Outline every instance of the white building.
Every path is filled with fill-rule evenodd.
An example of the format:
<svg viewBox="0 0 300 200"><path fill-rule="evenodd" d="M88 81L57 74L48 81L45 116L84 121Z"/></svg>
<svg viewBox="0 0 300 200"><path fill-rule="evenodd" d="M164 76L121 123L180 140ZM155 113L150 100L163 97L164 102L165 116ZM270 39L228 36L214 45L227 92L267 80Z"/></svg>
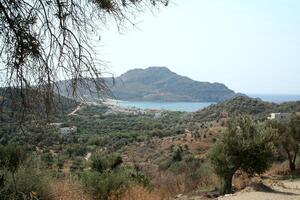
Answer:
<svg viewBox="0 0 300 200"><path fill-rule="evenodd" d="M49 123L49 126L56 127L56 128L60 128L63 124L64 123Z"/></svg>
<svg viewBox="0 0 300 200"><path fill-rule="evenodd" d="M77 127L75 126L71 126L73 127L66 127L60 128L60 133L63 134L73 134L77 133Z"/></svg>
<svg viewBox="0 0 300 200"><path fill-rule="evenodd" d="M285 121L289 119L291 115L290 113L270 113L270 116L267 118L270 120Z"/></svg>

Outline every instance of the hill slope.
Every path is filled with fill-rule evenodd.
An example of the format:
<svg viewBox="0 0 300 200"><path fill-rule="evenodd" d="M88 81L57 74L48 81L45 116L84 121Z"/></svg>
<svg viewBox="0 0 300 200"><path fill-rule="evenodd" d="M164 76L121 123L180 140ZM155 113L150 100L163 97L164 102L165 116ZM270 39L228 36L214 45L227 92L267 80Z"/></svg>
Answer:
<svg viewBox="0 0 300 200"><path fill-rule="evenodd" d="M252 98L245 96L238 96L231 99L225 101L218 104L215 104L203 109L191 114L191 120L196 121L210 121L228 117L234 117L240 114L244 114L251 115L257 118L266 118L270 113L275 112L300 112L300 101L291 102L287 102L280 104L272 103L263 101L257 98Z"/></svg>
<svg viewBox="0 0 300 200"><path fill-rule="evenodd" d="M150 67L146 69L134 69L127 72L115 79L115 85L107 78L107 82L116 98L122 100L147 101L187 101L210 102L219 102L229 98L235 95L234 91L228 89L225 85L218 83L212 83L195 81L187 77L181 76L171 71L165 67Z"/></svg>
<svg viewBox="0 0 300 200"><path fill-rule="evenodd" d="M119 100L138 101L171 101L210 102L219 102L230 98L234 96L235 92L227 88L224 84L195 81L187 77L181 76L171 71L165 67L150 67L146 69L136 69L130 70L113 80L112 78L105 78L104 81L108 86L112 93L114 98ZM77 90L80 95L89 100L97 97L93 84L91 83L88 90L84 87L78 87ZM70 97L68 90L70 84L70 80L58 82L59 90L60 94ZM108 94L100 94L105 97Z"/></svg>

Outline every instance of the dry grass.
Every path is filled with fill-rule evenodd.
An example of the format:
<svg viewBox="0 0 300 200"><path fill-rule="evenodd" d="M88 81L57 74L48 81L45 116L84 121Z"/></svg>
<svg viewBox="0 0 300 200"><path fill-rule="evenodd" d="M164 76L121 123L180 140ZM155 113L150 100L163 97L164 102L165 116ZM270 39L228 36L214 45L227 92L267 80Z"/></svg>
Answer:
<svg viewBox="0 0 300 200"><path fill-rule="evenodd" d="M93 196L90 195L85 193L80 185L76 181L72 180L59 180L55 181L52 181L50 184L53 192L54 200L94 200ZM120 190L117 194L109 196L109 200L159 200L166 199L167 195L163 192L159 190L149 190L141 186L135 186L120 192Z"/></svg>
<svg viewBox="0 0 300 200"><path fill-rule="evenodd" d="M289 170L289 166L288 161L286 161L282 163L274 163L270 169L265 173L268 175L286 175L290 173Z"/></svg>
<svg viewBox="0 0 300 200"><path fill-rule="evenodd" d="M249 176L250 175L242 171L238 170L235 174L233 178L233 184L236 190L241 190L245 188L251 184L252 182L253 177Z"/></svg>
<svg viewBox="0 0 300 200"><path fill-rule="evenodd" d="M52 189L54 194L53 195L55 200L92 200L93 198L84 192L78 182L77 184L76 181L64 180L58 180L50 183Z"/></svg>
<svg viewBox="0 0 300 200"><path fill-rule="evenodd" d="M179 194L188 193L194 190L212 189L217 185L219 185L219 179L214 175L208 172L203 174L203 176L195 178L190 177L188 171L179 174L175 174L169 171L159 170L160 163L168 158L172 152L172 147L177 146L187 147L188 151L196 158L201 159L205 159L208 151L213 144L213 139L218 137L223 127L212 127L205 130L206 136L205 138L196 138L192 137L191 133L187 132L185 134L161 138L157 138L150 140L146 145L136 144L127 146L123 152L126 158L126 163L134 163L138 164L141 171L147 175L156 189L158 196L169 197Z"/></svg>
<svg viewBox="0 0 300 200"><path fill-rule="evenodd" d="M160 173L160 176L156 177L155 181L154 179L153 181L153 185L155 185L155 187L159 188L163 191L170 196L173 195L180 193L181 193L186 190L185 185L185 177L183 174L175 175L172 173L164 172L166 173Z"/></svg>
<svg viewBox="0 0 300 200"><path fill-rule="evenodd" d="M151 191L141 186L135 186L130 188L118 195L113 195L108 199L111 200L158 200L165 199L163 195L163 194L160 193L160 191Z"/></svg>

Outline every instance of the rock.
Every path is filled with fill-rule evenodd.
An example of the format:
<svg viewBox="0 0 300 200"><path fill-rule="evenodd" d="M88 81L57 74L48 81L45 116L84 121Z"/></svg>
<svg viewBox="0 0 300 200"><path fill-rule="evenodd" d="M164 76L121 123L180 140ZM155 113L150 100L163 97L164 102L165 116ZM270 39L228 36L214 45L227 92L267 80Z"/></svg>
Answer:
<svg viewBox="0 0 300 200"><path fill-rule="evenodd" d="M183 194L179 194L175 196L176 199L184 197L183 196Z"/></svg>

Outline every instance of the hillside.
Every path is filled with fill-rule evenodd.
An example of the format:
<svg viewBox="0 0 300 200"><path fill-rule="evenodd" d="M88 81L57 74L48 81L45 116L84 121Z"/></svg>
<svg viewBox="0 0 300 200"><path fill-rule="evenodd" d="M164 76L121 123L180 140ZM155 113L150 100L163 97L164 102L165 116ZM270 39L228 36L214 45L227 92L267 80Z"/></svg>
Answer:
<svg viewBox="0 0 300 200"><path fill-rule="evenodd" d="M24 97L22 100L21 94L21 90L17 89L9 88L0 88L0 112L1 114L0 119L8 113L12 111L17 114L18 113L30 114L39 115L39 114L46 115L45 101L44 96L41 92L33 89L26 89L22 90ZM78 103L74 100L57 94L54 94L53 101L51 105L51 115L58 115L68 113L75 109Z"/></svg>
<svg viewBox="0 0 300 200"><path fill-rule="evenodd" d="M230 98L234 96L235 92L227 88L224 84L218 83L201 82L192 80L192 79L177 74L164 67L150 67L145 69L136 69L130 70L113 80L112 78L105 78L105 81L112 92L114 98L119 100L138 101L168 101L172 102L177 101L202 102L219 102ZM94 87L92 85L88 88L92 91L92 93L83 88L78 88L79 93L83 96L89 99L91 97L96 98ZM62 81L58 83L61 94L68 96L67 90L69 81Z"/></svg>
<svg viewBox="0 0 300 200"><path fill-rule="evenodd" d="M187 77L181 76L171 71L165 67L150 67L146 69L137 69L131 70L116 78L114 87L109 81L110 88L117 99L125 100L146 101L188 101L211 102L219 102L232 97L235 93L224 85L219 83L198 82Z"/></svg>
<svg viewBox="0 0 300 200"><path fill-rule="evenodd" d="M238 96L218 104L215 104L191 114L191 119L198 121L210 121L217 120L223 118L230 117L234 117L240 114L244 114L251 115L257 118L266 118L270 113L275 112L300 112L300 101L292 102L287 102L280 104L272 103L263 101L257 98L252 98L245 96Z"/></svg>

